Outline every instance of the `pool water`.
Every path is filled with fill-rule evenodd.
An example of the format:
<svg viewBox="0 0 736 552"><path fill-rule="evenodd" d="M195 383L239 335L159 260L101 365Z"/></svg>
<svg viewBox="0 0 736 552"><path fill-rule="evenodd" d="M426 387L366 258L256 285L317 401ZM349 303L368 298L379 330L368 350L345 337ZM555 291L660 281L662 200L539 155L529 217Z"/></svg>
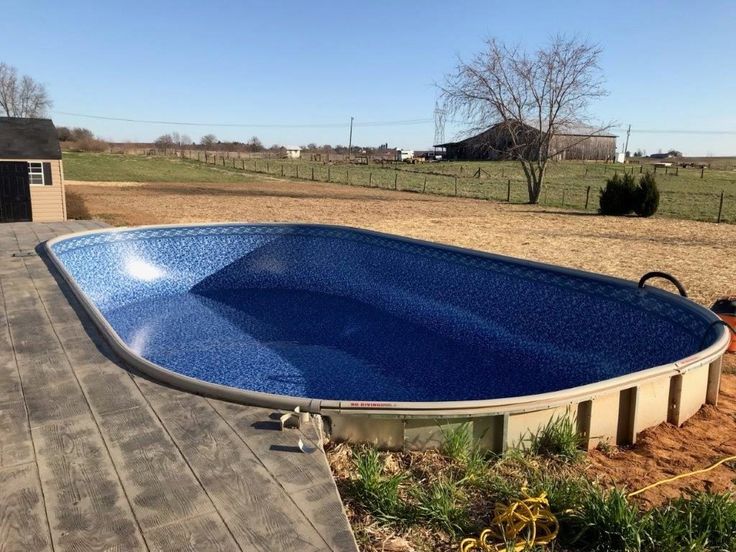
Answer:
<svg viewBox="0 0 736 552"><path fill-rule="evenodd" d="M186 376L243 389L290 396L340 400L402 401L451 401L490 399L536 394L578 386L673 362L697 351L706 321L674 301L629 286L541 266L346 229L326 229L306 226L233 226L190 229L130 230L58 242L54 250L81 288L128 347L146 360Z"/></svg>

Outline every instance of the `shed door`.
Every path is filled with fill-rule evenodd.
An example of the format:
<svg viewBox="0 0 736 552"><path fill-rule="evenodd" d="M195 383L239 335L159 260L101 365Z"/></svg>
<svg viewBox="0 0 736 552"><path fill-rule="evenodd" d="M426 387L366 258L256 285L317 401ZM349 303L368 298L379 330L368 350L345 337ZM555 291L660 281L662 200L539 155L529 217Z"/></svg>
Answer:
<svg viewBox="0 0 736 552"><path fill-rule="evenodd" d="M28 164L24 162L0 162L0 222L32 221L32 216Z"/></svg>

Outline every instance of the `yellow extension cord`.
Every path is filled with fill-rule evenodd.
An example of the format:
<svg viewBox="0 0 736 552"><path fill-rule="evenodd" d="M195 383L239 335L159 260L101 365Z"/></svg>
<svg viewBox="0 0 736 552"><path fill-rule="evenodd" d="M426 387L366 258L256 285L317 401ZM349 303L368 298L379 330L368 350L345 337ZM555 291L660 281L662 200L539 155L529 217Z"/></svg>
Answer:
<svg viewBox="0 0 736 552"><path fill-rule="evenodd" d="M533 546L547 545L556 538L559 530L559 523L549 507L545 492L536 497L527 497L507 505L496 505L491 527L483 531L478 538L466 538L461 541L460 552L496 552L512 550L516 552L521 552ZM663 479L627 494L628 499L658 486L691 476L706 473L729 461L736 461L736 455L723 458L705 468Z"/></svg>

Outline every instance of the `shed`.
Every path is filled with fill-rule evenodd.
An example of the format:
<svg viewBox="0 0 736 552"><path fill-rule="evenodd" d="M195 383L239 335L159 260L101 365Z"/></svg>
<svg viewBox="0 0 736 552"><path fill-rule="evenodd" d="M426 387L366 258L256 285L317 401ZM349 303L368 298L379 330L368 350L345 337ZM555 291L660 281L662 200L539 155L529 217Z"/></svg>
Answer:
<svg viewBox="0 0 736 552"><path fill-rule="evenodd" d="M0 117L0 222L36 221L43 222L66 220L66 207L63 178L62 155L56 129L51 119Z"/></svg>
<svg viewBox="0 0 736 552"><path fill-rule="evenodd" d="M287 146L285 147L286 153L286 157L289 159L299 159L301 156L301 148L296 146Z"/></svg>

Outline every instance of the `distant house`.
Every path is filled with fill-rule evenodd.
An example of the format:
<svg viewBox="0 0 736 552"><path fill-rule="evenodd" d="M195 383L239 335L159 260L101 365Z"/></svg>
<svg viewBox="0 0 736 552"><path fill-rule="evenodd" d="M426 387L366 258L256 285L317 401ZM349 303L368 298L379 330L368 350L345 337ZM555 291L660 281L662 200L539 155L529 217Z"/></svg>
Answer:
<svg viewBox="0 0 736 552"><path fill-rule="evenodd" d="M515 158L516 154L513 150L512 137L506 125L499 123L479 134L460 141L435 145L436 148L444 148L444 159L451 160L498 160ZM614 160L616 151L616 136L609 134L598 134L591 136L580 131L558 132L551 139L551 150L561 152L553 158L557 160ZM538 135L539 131L530 126L521 124L517 127L517 132L521 132Z"/></svg>
<svg viewBox="0 0 736 552"><path fill-rule="evenodd" d="M66 210L61 149L55 126L50 119L18 118L0 117L0 222L35 221L45 222L66 220Z"/></svg>
<svg viewBox="0 0 736 552"><path fill-rule="evenodd" d="M297 159L301 158L301 148L296 146L287 146L285 147L286 153L286 157L289 159Z"/></svg>

